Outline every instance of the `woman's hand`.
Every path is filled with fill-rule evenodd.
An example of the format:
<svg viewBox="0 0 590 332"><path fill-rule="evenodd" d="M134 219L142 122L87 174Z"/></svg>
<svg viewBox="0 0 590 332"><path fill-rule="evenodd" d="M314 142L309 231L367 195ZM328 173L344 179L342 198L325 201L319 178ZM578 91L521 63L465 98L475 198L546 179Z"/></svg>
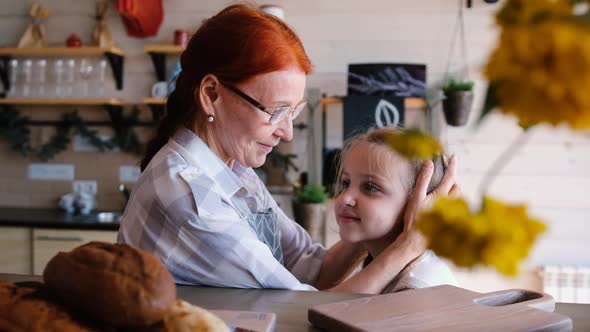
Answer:
<svg viewBox="0 0 590 332"><path fill-rule="evenodd" d="M457 159L454 155L450 158L448 167L440 183L435 190L427 195L427 189L433 174L434 166L431 160L423 162L422 167L416 181L415 188L407 203L404 218L404 230L394 243L399 242L397 244L409 250L415 258L420 255L425 251L427 243L421 233L412 227L415 219L420 210L431 205L437 197L443 195L457 196L461 192L455 181L457 166Z"/></svg>

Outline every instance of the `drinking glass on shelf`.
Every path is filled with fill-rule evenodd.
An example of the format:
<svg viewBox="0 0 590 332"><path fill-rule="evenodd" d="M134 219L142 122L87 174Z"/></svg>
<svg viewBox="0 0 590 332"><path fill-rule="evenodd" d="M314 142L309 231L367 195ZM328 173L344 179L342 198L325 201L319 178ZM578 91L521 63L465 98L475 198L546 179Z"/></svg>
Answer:
<svg viewBox="0 0 590 332"><path fill-rule="evenodd" d="M33 65L32 60L28 59L26 59L22 61L21 75L22 80L21 89L22 87L21 93L22 97L26 98L31 96L31 89L32 69Z"/></svg>
<svg viewBox="0 0 590 332"><path fill-rule="evenodd" d="M105 59L101 59L98 63L97 68L97 92L99 97L104 97L105 85L106 74L107 62Z"/></svg>
<svg viewBox="0 0 590 332"><path fill-rule="evenodd" d="M45 89L46 80L47 62L45 59L38 59L35 63L34 78L36 86L34 93L37 97L41 97L41 98L46 96Z"/></svg>
<svg viewBox="0 0 590 332"><path fill-rule="evenodd" d="M81 96L84 97L88 97L89 95L89 81L93 73L94 68L93 67L92 63L89 59L85 58L84 58L80 61L78 71L79 71L79 75L82 80L81 85Z"/></svg>
<svg viewBox="0 0 590 332"><path fill-rule="evenodd" d="M75 78L76 74L75 67L76 64L74 59L67 59L65 62L65 97L70 98L74 96L74 92Z"/></svg>
<svg viewBox="0 0 590 332"><path fill-rule="evenodd" d="M18 81L19 69L19 64L18 60L14 59L11 59L9 63L9 71L10 75L9 77L10 87L7 91L7 96L10 97L18 97L19 95L20 87L17 85L21 82Z"/></svg>
<svg viewBox="0 0 590 332"><path fill-rule="evenodd" d="M53 73L55 88L55 96L59 98L64 98L65 96L64 79L65 67L64 60L60 59L56 59L53 64Z"/></svg>

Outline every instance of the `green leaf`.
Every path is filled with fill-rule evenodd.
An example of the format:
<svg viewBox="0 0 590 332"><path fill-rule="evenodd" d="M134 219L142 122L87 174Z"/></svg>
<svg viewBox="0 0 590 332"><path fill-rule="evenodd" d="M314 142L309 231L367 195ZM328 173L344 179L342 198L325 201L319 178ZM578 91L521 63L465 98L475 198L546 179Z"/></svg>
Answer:
<svg viewBox="0 0 590 332"><path fill-rule="evenodd" d="M296 202L301 203L323 203L327 198L327 193L324 186L315 184L309 184L295 192L295 198Z"/></svg>
<svg viewBox="0 0 590 332"><path fill-rule="evenodd" d="M89 129L83 119L79 117L77 111L63 114L61 121L55 124L55 132L48 142L38 147L31 146L30 139L29 121L28 117L20 115L20 112L9 106L0 106L0 140L6 140L13 150L18 152L24 157L31 154L36 156L43 161L47 161L53 158L61 152L67 149L70 143L70 134L78 134L86 139L94 146L102 152L111 150L117 146L123 151L137 153L141 153L141 143L138 138L133 129L139 122L139 110L135 109L129 116L122 115L112 120L112 125L115 135L112 140L104 141L98 136L98 131Z"/></svg>
<svg viewBox="0 0 590 332"><path fill-rule="evenodd" d="M450 79L447 83L442 89L446 92L453 91L472 91L474 85L474 81L467 81L452 79Z"/></svg>

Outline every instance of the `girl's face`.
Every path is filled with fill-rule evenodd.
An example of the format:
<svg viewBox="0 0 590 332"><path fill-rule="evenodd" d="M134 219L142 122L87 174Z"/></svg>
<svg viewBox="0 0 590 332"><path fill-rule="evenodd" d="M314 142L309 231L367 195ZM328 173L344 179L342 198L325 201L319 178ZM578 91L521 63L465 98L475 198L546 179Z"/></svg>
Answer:
<svg viewBox="0 0 590 332"><path fill-rule="evenodd" d="M293 125L291 117L287 115L282 121L274 125L269 124L270 115L258 109L222 84L219 88L220 100L219 111L215 113L216 119L213 125L213 130L217 153L221 159L227 162L235 160L247 167L260 167L265 161L267 155L281 140L288 141L292 139L293 133ZM259 75L243 83L235 85L235 87L270 110L285 106L294 107L302 101L304 94L306 79L305 73L297 69L289 69Z"/></svg>
<svg viewBox="0 0 590 332"><path fill-rule="evenodd" d="M408 161L390 151L385 147L363 142L358 144L349 151L343 160L340 184L341 190L335 201L335 209L336 219L339 225L341 239L347 242L355 243L379 239L390 234L396 224L402 221L402 213L406 203L408 194L405 183L407 179L409 166Z"/></svg>

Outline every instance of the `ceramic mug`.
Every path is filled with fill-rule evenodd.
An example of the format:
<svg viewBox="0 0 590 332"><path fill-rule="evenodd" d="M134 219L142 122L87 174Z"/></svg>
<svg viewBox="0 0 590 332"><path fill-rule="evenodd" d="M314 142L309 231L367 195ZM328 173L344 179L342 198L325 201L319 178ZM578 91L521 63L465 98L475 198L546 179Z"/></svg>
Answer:
<svg viewBox="0 0 590 332"><path fill-rule="evenodd" d="M188 32L184 30L175 30L174 33L174 44L177 45L181 46L186 47L186 46L188 42Z"/></svg>
<svg viewBox="0 0 590 332"><path fill-rule="evenodd" d="M152 87L151 94L153 98L165 98L167 97L168 89L168 83L163 81L162 81L155 83Z"/></svg>

